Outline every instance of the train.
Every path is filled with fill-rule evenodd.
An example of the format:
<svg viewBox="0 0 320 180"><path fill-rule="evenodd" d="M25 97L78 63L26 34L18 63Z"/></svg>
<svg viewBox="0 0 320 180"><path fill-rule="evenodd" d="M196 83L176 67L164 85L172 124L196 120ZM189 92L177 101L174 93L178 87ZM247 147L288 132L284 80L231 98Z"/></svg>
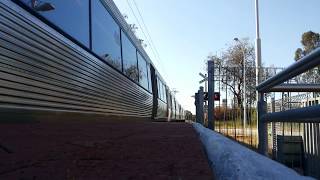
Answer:
<svg viewBox="0 0 320 180"><path fill-rule="evenodd" d="M186 112L178 102L174 94L170 89L154 65L138 39L115 4L112 0L20 0L0 0L0 104L1 120L18 119L49 119L80 118L125 119L148 119L154 121L184 121Z"/></svg>

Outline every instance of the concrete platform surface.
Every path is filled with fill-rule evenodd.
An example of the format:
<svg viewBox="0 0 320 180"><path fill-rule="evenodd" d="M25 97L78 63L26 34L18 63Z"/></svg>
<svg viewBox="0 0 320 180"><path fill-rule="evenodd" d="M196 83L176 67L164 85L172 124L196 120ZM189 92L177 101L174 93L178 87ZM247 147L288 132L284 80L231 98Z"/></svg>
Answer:
<svg viewBox="0 0 320 180"><path fill-rule="evenodd" d="M0 179L18 179L22 180L47 179L180 179L213 179L213 175L208 164L202 145L192 125L185 123L147 122L133 122L127 121L123 122L97 121L60 121L58 122L9 123L0 123Z"/></svg>

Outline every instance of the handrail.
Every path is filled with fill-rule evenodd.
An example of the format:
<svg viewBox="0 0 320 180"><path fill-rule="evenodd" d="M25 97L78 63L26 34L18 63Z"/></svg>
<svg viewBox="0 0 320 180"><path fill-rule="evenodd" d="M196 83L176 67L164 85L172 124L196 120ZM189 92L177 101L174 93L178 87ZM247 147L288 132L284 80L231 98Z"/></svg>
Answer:
<svg viewBox="0 0 320 180"><path fill-rule="evenodd" d="M268 113L262 115L261 120L264 122L285 122L304 123L320 123L320 106L310 106L308 107L300 108L296 109L288 110L280 112Z"/></svg>
<svg viewBox="0 0 320 180"><path fill-rule="evenodd" d="M264 93L269 92L320 92L320 84L281 84L292 78L315 67L320 65L320 48L317 48L312 52L279 73L272 77L259 84L256 88L260 96L258 100L258 128L259 142L258 149L261 154L267 155L268 141L268 130L267 123L270 122L306 122L304 123L320 122L320 106L300 108L300 109L289 110L280 112L266 113L266 104L264 100Z"/></svg>
<svg viewBox="0 0 320 180"><path fill-rule="evenodd" d="M271 88L284 82L306 71L315 67L320 64L320 48L318 48L312 52L290 66L284 70L272 77L259 84L256 88L259 92L266 92Z"/></svg>
<svg viewBox="0 0 320 180"><path fill-rule="evenodd" d="M275 86L269 89L265 92L320 92L320 84L282 84Z"/></svg>

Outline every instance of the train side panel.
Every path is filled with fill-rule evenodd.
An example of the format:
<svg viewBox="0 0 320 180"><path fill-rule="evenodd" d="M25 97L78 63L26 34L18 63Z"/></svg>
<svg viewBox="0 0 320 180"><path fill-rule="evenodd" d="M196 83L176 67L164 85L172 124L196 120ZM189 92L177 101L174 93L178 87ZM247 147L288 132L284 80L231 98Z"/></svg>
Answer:
<svg viewBox="0 0 320 180"><path fill-rule="evenodd" d="M0 107L3 112L9 111L13 109L18 111L21 109L35 111L71 112L97 114L111 116L151 117L153 101L152 94L135 83L119 72L60 34L53 29L10 1L0 0L0 7L0 94Z"/></svg>

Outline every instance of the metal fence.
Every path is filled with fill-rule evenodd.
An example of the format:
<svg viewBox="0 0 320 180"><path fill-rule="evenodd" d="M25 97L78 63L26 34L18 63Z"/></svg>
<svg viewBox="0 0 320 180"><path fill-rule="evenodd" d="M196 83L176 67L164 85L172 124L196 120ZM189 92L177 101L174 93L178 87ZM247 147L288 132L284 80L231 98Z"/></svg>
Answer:
<svg viewBox="0 0 320 180"><path fill-rule="evenodd" d="M223 67L218 64L214 65L213 91L220 93L220 100L214 103L213 120L211 127L214 127L214 130L247 146L294 169L302 174L312 176L320 179L320 159L319 155L320 147L320 106L317 106L320 102L320 68L320 48L306 56L286 69L273 67L263 68L260 69L262 82L256 88L255 83L255 67L246 67L246 70L238 67ZM196 118L205 120L200 122L210 127L210 123L207 118L211 108L205 107L203 111L198 112L200 115ZM239 76L246 76L245 88ZM206 89L200 88L197 94L202 96ZM309 74L313 68L317 68L317 73ZM196 102L196 104L203 104L202 98L195 97L202 102ZM257 98L256 89L258 92L258 100Z"/></svg>
<svg viewBox="0 0 320 180"><path fill-rule="evenodd" d="M215 64L215 72L214 77L215 87L214 91L220 93L220 100L215 102L214 118L215 128L216 131L241 143L255 150L258 146L257 121L256 98L255 81L255 67L247 67L245 72L242 67L225 67ZM283 70L283 68L273 67L261 68L262 75L262 79L266 79ZM243 105L244 97L244 82L238 77L243 75L246 71L246 99ZM238 91L234 89L238 87ZM244 113L246 114L246 118L244 117Z"/></svg>
<svg viewBox="0 0 320 180"><path fill-rule="evenodd" d="M307 73L320 65L320 49L316 49L314 52L306 56L284 70L259 84L257 88L259 94L258 109L258 131L259 141L258 148L260 153L270 156L284 164L306 175L320 178L320 162L319 156L320 140L319 132L320 113L319 98L320 84L317 84L319 77L318 73L312 77L304 75L308 81L299 81L301 74ZM265 97L271 93L274 95L271 98ZM280 96L277 101L277 95Z"/></svg>

